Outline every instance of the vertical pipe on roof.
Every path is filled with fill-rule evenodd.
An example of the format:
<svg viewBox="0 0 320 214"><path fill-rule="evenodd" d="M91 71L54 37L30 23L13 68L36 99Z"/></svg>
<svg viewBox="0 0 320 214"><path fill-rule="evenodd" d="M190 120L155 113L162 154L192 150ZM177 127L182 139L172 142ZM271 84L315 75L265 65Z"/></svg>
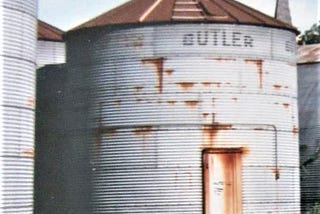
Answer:
<svg viewBox="0 0 320 214"><path fill-rule="evenodd" d="M275 18L286 23L291 24L292 24L291 13L290 14L289 0L277 0L276 3L276 5Z"/></svg>

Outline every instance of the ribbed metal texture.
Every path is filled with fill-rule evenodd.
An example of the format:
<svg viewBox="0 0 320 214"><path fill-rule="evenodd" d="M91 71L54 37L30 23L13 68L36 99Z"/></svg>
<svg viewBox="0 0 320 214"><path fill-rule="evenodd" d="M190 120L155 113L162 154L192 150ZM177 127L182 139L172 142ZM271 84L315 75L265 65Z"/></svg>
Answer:
<svg viewBox="0 0 320 214"><path fill-rule="evenodd" d="M242 157L242 188L242 213L300 213L299 168L296 67L295 46L295 35L291 32L277 29L240 25L206 24L178 24L172 25L145 26L138 28L108 28L68 35L68 59L75 95L82 101L89 99L80 94L86 91L91 91L90 108L78 101L83 116L88 110L91 123L75 124L79 127L89 126L96 133L95 140L86 142L91 143L92 157L92 178L93 190L92 197L93 213L203 213L203 201L202 150L209 148L241 148L245 151Z"/></svg>
<svg viewBox="0 0 320 214"><path fill-rule="evenodd" d="M35 77L35 52L36 30L36 10L37 6L35 0L0 0L0 65L1 69L0 76L0 145L0 169L1 173L0 184L0 213L29 213L33 213L33 169L34 147L34 111L35 101L34 97Z"/></svg>
<svg viewBox="0 0 320 214"><path fill-rule="evenodd" d="M43 65L58 64L65 63L65 43L62 41L46 41L38 40L37 43L37 67L39 68L45 66Z"/></svg>
<svg viewBox="0 0 320 214"><path fill-rule="evenodd" d="M320 158L319 160L320 152L320 134L319 111L319 75L320 63L315 63L313 64L304 64L298 66L299 104L300 139L301 149L301 163L302 169L301 173L302 177L301 183L302 205L303 211L311 207L315 203L319 201L320 197L319 191L320 187L319 177L320 175L319 170Z"/></svg>

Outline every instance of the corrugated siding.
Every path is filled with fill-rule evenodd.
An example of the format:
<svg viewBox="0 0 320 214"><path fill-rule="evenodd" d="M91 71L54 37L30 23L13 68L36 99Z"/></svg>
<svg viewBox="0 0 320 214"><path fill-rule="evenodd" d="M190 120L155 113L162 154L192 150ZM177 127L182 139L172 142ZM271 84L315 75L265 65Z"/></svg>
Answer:
<svg viewBox="0 0 320 214"><path fill-rule="evenodd" d="M46 41L38 40L37 43L37 68L44 67L42 66L53 64L58 64L65 63L65 44L64 42L60 42Z"/></svg>
<svg viewBox="0 0 320 214"><path fill-rule="evenodd" d="M70 73L75 78L72 86L75 93L83 103L78 100L79 106L84 106L86 100L92 103L82 110L85 115L90 108L87 124L96 132L95 141L90 141L92 149L93 213L203 213L202 151L207 148L243 148L245 152L242 157L243 213L300 213L297 95L294 34L285 31L260 27L228 25L181 25L159 26L96 32L91 36L81 35L68 40ZM81 95L79 90L92 92L90 99ZM281 179L275 180L278 173ZM80 52L78 46L83 48Z"/></svg>
<svg viewBox="0 0 320 214"><path fill-rule="evenodd" d="M304 209L319 201L320 197L319 191L320 187L319 176L320 176L319 167L320 162L319 157L320 141L319 142L320 137L319 108L319 72L320 66L318 63L313 64L298 65L299 105L299 120L300 126L301 162L303 165L301 185L302 201L302 207Z"/></svg>
<svg viewBox="0 0 320 214"><path fill-rule="evenodd" d="M34 92L35 82L35 50L36 28L36 10L37 6L36 1L30 0L23 1L13 0L0 0L0 14L1 20L0 29L1 33L0 38L0 65L1 69L0 80L0 100L1 104L0 109L0 138L1 142L0 161L1 172L0 205L0 213L33 213L33 168L34 146L34 118L35 96Z"/></svg>

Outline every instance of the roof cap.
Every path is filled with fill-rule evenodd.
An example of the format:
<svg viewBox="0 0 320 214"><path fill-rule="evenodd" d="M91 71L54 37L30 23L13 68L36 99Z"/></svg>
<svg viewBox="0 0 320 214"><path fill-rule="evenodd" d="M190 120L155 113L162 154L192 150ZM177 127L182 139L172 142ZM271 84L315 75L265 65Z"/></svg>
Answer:
<svg viewBox="0 0 320 214"><path fill-rule="evenodd" d="M264 14L256 10L234 0L132 0L93 19L71 30L74 30L111 25L136 24L163 23L182 23L195 22L241 24L256 25L273 27L287 29L298 33L298 30L290 24L284 22Z"/></svg>

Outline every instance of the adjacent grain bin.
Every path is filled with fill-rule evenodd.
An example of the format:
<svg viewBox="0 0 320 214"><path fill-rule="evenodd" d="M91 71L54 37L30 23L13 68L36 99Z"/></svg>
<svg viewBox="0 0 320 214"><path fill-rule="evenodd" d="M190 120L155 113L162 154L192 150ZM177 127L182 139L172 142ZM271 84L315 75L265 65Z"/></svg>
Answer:
<svg viewBox="0 0 320 214"><path fill-rule="evenodd" d="M29 214L33 213L33 178L34 138L35 80L35 68L36 24L37 20L36 16L37 4L37 0L0 0L0 170L1 174L0 183L0 213Z"/></svg>
<svg viewBox="0 0 320 214"><path fill-rule="evenodd" d="M320 200L320 184L319 179L320 173L319 171L320 161L319 157L320 153L320 131L319 108L319 88L320 54L320 44L314 45L304 45L299 48L298 84L299 86L298 94L299 106L300 139L301 159L301 189L302 209L305 210L312 207L314 204Z"/></svg>
<svg viewBox="0 0 320 214"><path fill-rule="evenodd" d="M37 68L43 67L44 65L65 63L65 44L62 38L63 31L51 25L40 20L38 20L38 30L37 53Z"/></svg>
<svg viewBox="0 0 320 214"><path fill-rule="evenodd" d="M233 0L133 0L86 23L67 33L68 71L73 82L70 86L74 92L78 113L73 115L77 121L75 130L92 130L96 137L75 141L82 148L86 144L91 146L92 182L92 213L196 213L217 214L264 213L300 213L299 166L297 102L296 49L295 41L296 29L289 25L265 15ZM90 121L78 120L86 115Z"/></svg>

